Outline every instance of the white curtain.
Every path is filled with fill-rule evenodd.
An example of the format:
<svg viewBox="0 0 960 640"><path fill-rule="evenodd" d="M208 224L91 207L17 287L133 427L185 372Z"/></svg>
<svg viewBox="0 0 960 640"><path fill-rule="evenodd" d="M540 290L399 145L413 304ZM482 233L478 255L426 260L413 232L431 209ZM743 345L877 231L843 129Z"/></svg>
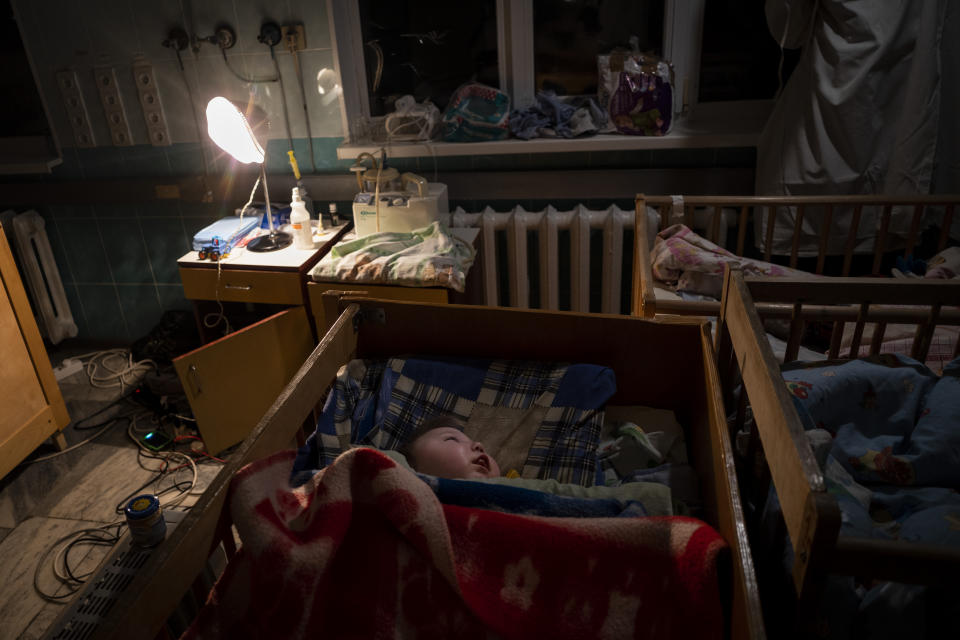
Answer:
<svg viewBox="0 0 960 640"><path fill-rule="evenodd" d="M876 194L905 195L960 192L960 141L958 137L960 62L958 51L960 2L953 0L766 0L766 15L771 34L785 48L802 48L800 60L777 101L758 146L756 189L757 195ZM778 213L773 242L774 253L788 253L794 232L794 213L786 208ZM823 212L806 211L801 236L801 255L815 255ZM852 211L835 211L830 252L843 252ZM865 209L859 229L859 250L868 250L880 212ZM911 213L896 211L890 227L894 233L907 233ZM764 244L766 220L757 220L757 243ZM960 236L960 219L954 229Z"/></svg>

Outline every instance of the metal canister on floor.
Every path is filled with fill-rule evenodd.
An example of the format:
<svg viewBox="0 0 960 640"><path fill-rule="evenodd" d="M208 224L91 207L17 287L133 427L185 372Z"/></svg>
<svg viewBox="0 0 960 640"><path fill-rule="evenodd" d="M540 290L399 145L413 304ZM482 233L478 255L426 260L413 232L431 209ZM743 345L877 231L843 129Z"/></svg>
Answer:
<svg viewBox="0 0 960 640"><path fill-rule="evenodd" d="M143 547L149 547L157 545L164 539L166 532L166 525L159 500L155 495L144 494L132 498L127 504L124 511L132 539L134 544Z"/></svg>

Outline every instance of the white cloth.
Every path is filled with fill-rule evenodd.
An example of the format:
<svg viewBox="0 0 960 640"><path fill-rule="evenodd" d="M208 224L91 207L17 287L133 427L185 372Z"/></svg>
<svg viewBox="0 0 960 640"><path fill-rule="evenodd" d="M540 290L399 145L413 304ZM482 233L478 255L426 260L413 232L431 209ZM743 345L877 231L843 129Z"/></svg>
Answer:
<svg viewBox="0 0 960 640"><path fill-rule="evenodd" d="M864 0L766 0L766 16L772 36L785 48L802 47L801 57L774 108L758 144L756 188L757 195L927 194L934 185L938 193L960 192L960 143L956 137L960 56L956 56L960 3L941 0L868 1ZM807 208L801 233L801 255L816 255L823 212ZM789 254L794 230L794 213L785 207L778 212L773 243L773 253ZM853 209L835 209L828 251L843 252ZM858 234L858 250L870 250L881 213L875 208L864 208ZM895 212L889 231L903 235L909 230L911 211ZM766 216L761 217L755 226L757 246L765 244ZM953 227L960 236L960 219Z"/></svg>

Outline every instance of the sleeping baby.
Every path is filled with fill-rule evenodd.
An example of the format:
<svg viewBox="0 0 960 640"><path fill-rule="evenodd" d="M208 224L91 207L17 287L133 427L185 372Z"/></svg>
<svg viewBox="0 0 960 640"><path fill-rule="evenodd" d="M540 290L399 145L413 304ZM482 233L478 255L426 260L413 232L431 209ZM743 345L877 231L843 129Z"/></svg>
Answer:
<svg viewBox="0 0 960 640"><path fill-rule="evenodd" d="M430 418L411 434L404 446L399 449L414 470L424 474L453 479L495 478L500 476L500 470L496 461L485 452L482 443L473 440L464 433L465 423L455 416L442 415Z"/></svg>

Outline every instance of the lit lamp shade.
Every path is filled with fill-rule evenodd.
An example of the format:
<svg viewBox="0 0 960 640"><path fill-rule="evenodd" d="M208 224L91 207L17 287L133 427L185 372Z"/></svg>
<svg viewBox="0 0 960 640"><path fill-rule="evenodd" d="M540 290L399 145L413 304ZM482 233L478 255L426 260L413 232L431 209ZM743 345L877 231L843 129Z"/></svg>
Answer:
<svg viewBox="0 0 960 640"><path fill-rule="evenodd" d="M206 110L209 136L218 146L238 161L244 163L262 163L264 159L264 150L256 139L246 118L243 114L235 105L225 98L221 97L214 97L208 104Z"/></svg>

